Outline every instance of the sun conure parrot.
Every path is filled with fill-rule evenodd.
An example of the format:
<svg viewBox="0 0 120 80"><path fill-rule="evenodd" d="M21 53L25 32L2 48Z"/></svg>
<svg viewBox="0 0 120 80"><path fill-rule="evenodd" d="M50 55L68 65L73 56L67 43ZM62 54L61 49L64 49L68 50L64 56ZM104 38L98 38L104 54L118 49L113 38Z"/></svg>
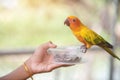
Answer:
<svg viewBox="0 0 120 80"><path fill-rule="evenodd" d="M94 45L96 45L102 48L106 51L111 55L119 60L120 60L120 58L114 54L114 52L110 49L113 49L113 46L105 40L99 35L95 32L90 29L81 22L77 17L73 16L70 16L65 20L64 25L65 23L68 27L69 25L69 27L72 31L75 36L76 36L78 40L84 44L84 45L81 46L82 52L84 52L84 54L87 50L89 48Z"/></svg>

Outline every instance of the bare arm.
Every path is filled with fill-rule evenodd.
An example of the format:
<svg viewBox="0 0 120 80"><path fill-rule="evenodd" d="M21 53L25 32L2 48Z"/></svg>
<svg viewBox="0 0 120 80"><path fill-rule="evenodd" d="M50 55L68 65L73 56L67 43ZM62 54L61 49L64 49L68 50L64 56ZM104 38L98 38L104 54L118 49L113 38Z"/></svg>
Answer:
<svg viewBox="0 0 120 80"><path fill-rule="evenodd" d="M46 42L48 43L45 43L41 45L36 49L34 53L29 59L25 61L25 63L29 70L32 76L33 75L39 73L49 72L56 68L64 66L67 66L64 64L57 64L53 63L53 59L52 55L48 54L47 51L49 48L54 48L57 46L51 42ZM17 69L6 75L0 78L0 80L25 80L31 76L26 71L23 64L22 66L21 64L21 66L17 68Z"/></svg>

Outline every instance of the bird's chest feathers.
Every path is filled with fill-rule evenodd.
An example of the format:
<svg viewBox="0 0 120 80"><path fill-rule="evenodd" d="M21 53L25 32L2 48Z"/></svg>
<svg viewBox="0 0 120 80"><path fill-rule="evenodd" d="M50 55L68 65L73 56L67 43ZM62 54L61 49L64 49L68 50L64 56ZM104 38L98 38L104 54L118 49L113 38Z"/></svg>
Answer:
<svg viewBox="0 0 120 80"><path fill-rule="evenodd" d="M74 32L72 33L76 36L79 41L84 42L84 40L82 36L83 36L80 31L78 32Z"/></svg>
<svg viewBox="0 0 120 80"><path fill-rule="evenodd" d="M80 42L85 43L86 43L87 38L90 39L90 37L88 37L89 33L89 31L86 27L81 29L80 29L77 31L73 31L73 33L77 38Z"/></svg>

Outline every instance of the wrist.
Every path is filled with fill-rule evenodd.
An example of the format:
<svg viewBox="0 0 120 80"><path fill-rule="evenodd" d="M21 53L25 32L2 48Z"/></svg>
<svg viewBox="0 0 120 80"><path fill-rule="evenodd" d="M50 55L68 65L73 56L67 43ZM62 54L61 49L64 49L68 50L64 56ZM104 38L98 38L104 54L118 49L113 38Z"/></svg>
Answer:
<svg viewBox="0 0 120 80"><path fill-rule="evenodd" d="M30 70L26 64L27 63L22 64L24 65L24 69L25 71L32 80L33 80L32 74L33 75Z"/></svg>
<svg viewBox="0 0 120 80"><path fill-rule="evenodd" d="M31 61L32 63L31 59L28 59L28 60L24 62L24 69L27 68L26 70L26 71L28 74L27 70L28 68L29 74L30 75L32 75L30 76L34 75L34 72L33 71Z"/></svg>

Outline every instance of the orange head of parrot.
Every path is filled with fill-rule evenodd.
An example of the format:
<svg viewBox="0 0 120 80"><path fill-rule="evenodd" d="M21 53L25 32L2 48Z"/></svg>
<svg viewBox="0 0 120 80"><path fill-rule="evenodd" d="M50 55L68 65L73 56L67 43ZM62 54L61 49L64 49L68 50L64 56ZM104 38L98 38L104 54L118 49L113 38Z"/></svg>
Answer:
<svg viewBox="0 0 120 80"><path fill-rule="evenodd" d="M83 24L81 22L77 17L73 16L69 16L65 21L64 24L65 24L71 28L71 29L75 29L79 27L81 27L79 26Z"/></svg>

